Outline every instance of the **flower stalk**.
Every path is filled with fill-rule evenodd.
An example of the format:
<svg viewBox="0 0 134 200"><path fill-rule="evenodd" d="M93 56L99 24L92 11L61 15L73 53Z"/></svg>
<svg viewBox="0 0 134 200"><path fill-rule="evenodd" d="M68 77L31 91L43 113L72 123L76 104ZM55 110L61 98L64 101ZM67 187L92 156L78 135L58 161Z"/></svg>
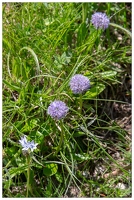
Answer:
<svg viewBox="0 0 134 200"><path fill-rule="evenodd" d="M60 150L61 147L63 143L64 138L64 134L63 121L61 120L60 122L61 132L59 144L55 153L55 157L57 155Z"/></svg>
<svg viewBox="0 0 134 200"><path fill-rule="evenodd" d="M63 120L62 120L67 114L69 109L64 102L57 100L56 100L52 102L49 106L47 110L47 113L55 120L60 120L60 124L61 132L59 144L55 153L56 156L60 150L61 147L63 143L64 135Z"/></svg>
<svg viewBox="0 0 134 200"><path fill-rule="evenodd" d="M82 112L82 106L83 102L82 98L82 94L80 94L80 115Z"/></svg>
<svg viewBox="0 0 134 200"><path fill-rule="evenodd" d="M22 136L20 141L19 139L19 142L23 148L22 147L23 153L25 152L24 156L25 154L26 156L26 162L28 167L27 170L27 182L26 189L27 187L26 196L27 198L29 195L29 190L32 194L32 191L30 183L30 174L31 172L30 167L32 159L32 154L33 150L37 148L36 146L39 144L35 143L33 142L35 141L27 141L27 139L25 135L23 138Z"/></svg>
<svg viewBox="0 0 134 200"><path fill-rule="evenodd" d="M29 193L30 190L31 192L30 179L30 167L31 159L30 154L27 158L27 163L28 167L27 172L27 190L26 197L28 197Z"/></svg>

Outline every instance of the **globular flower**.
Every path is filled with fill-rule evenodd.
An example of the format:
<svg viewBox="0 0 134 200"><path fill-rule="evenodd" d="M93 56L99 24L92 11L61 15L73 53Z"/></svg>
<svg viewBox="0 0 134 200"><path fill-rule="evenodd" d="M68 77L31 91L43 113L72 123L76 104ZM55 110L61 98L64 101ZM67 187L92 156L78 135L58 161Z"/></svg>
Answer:
<svg viewBox="0 0 134 200"><path fill-rule="evenodd" d="M29 140L28 142L25 135L23 138L22 136L20 141L19 139L19 141L23 148L22 150L26 150L26 152L29 148L33 153L33 150L37 148L36 146L39 144L35 143L34 142L34 141L29 142Z"/></svg>
<svg viewBox="0 0 134 200"><path fill-rule="evenodd" d="M110 21L108 17L105 13L99 12L97 12L93 14L91 20L92 23L96 29L101 28L99 29L104 29L104 31L107 27L108 28Z"/></svg>
<svg viewBox="0 0 134 200"><path fill-rule="evenodd" d="M71 79L69 84L71 89L74 94L81 94L87 91L90 87L90 82L88 78L83 75L79 74L75 74L77 75L74 75Z"/></svg>
<svg viewBox="0 0 134 200"><path fill-rule="evenodd" d="M56 100L50 104L48 108L47 113L54 119L59 120L65 117L69 109L64 102L57 100Z"/></svg>

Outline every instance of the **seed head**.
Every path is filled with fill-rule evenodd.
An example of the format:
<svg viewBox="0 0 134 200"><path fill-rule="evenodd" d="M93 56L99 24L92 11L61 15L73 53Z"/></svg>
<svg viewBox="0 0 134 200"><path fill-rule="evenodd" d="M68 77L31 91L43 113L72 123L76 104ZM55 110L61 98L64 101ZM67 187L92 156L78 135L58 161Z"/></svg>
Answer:
<svg viewBox="0 0 134 200"><path fill-rule="evenodd" d="M97 12L93 14L91 20L92 23L96 29L101 28L99 29L104 29L104 31L107 27L108 28L110 21L106 14L101 12Z"/></svg>
<svg viewBox="0 0 134 200"><path fill-rule="evenodd" d="M90 87L90 82L88 78L83 75L79 74L75 74L77 75L74 75L71 79L69 84L71 89L74 94L80 94L86 92Z"/></svg>
<svg viewBox="0 0 134 200"><path fill-rule="evenodd" d="M57 100L56 100L50 104L48 108L47 113L54 119L59 120L65 117L69 109L64 102Z"/></svg>

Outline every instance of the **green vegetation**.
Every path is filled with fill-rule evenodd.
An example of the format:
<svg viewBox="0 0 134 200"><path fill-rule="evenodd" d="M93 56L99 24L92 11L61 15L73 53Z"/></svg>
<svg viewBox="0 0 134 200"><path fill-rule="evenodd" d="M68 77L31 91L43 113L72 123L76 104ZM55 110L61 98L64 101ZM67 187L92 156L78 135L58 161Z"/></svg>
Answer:
<svg viewBox="0 0 134 200"><path fill-rule="evenodd" d="M131 197L131 133L126 127L130 126L131 114L131 90L130 86L131 76L131 3L3 3L3 118L3 197L94 197ZM90 81L91 86L89 90L81 95L73 94L69 86L69 80L76 74L81 74L87 77ZM67 115L61 120L56 120L47 114L48 105L55 100L59 100L65 102L69 109ZM91 16L96 12L105 12L110 19L110 24L106 30L96 29L91 22ZM19 141L25 134L28 140L39 144L33 152L27 151L23 151ZM120 187L124 185L124 190Z"/></svg>

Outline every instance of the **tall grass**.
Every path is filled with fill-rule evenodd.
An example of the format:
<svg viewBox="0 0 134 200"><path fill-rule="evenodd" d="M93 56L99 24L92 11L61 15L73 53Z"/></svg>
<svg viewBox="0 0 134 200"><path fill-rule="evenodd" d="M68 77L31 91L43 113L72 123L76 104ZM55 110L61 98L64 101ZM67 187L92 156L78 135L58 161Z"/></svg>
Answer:
<svg viewBox="0 0 134 200"><path fill-rule="evenodd" d="M118 91L124 86L124 80L130 75L131 69L131 3L47 3L3 3L2 11L3 13L3 197L64 197L72 195L78 197L131 197L131 142L130 135L117 123L115 114L113 108L113 102L125 105L130 105L130 94L126 94L125 98L117 95ZM79 95L74 95L71 91L69 85L70 78L76 74L82 74L89 78L91 83L91 87L85 94L81 95L81 112L79 112ZM63 123L57 120L52 119L47 113L48 106L55 100L60 100L66 103L69 108L69 112L64 119ZM105 12L110 19L110 24L107 30L96 30L90 21L93 13L98 11ZM27 135L28 141L33 141L38 144L37 149L32 153L28 151L23 151L19 141L22 135ZM77 190L77 194L71 194L71 186ZM127 185L124 190L120 189L119 184ZM112 174L113 170L118 172L115 177ZM129 88L125 88L125 92L130 92ZM62 139L60 139L62 133Z"/></svg>

